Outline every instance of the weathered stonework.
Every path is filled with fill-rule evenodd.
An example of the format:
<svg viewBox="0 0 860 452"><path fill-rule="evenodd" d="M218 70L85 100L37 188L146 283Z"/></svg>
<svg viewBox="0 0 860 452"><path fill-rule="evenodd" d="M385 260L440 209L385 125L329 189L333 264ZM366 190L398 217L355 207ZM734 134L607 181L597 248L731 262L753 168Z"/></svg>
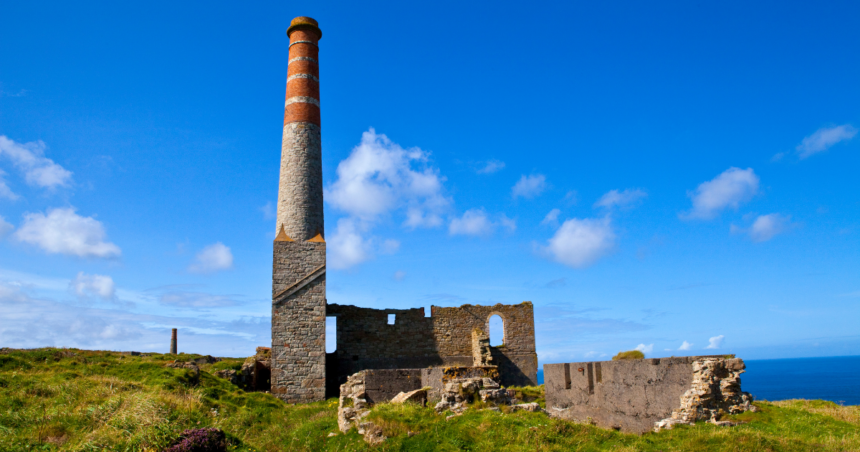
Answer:
<svg viewBox="0 0 860 452"><path fill-rule="evenodd" d="M487 403L505 403L509 404L512 400L509 393L499 387L498 380L499 376L496 367L447 367L443 368L363 370L349 376L339 389L338 426L344 434L354 427L371 445L385 440L379 427L365 420L374 405L384 402L402 403L409 400L422 404L429 400L435 403L437 412L449 410L455 413L462 413L467 407L468 403L481 399Z"/></svg>
<svg viewBox="0 0 860 452"><path fill-rule="evenodd" d="M327 358L329 396L335 395L338 387L345 382L348 376L365 369L396 369L450 366L474 366L473 331L489 332L489 318L493 315L501 315L505 326L504 347L489 347L493 365L498 365L502 384L508 386L537 385L537 358L535 350L533 308L529 301L515 305L486 306L466 305L456 308L431 307L431 317L425 317L424 308L410 309L371 309L345 305L328 304L326 315L337 317L337 350ZM394 325L388 324L388 314L395 314Z"/></svg>
<svg viewBox="0 0 860 452"><path fill-rule="evenodd" d="M463 413L469 408L469 404L481 400L484 409L499 410L498 406L516 403L515 392L500 388L498 370L492 366L479 367L455 367L410 369L364 370L349 376L339 389L338 426L343 433L347 433L354 427L369 444L378 444L386 440L381 428L366 419L375 404L384 402L399 403L417 403L423 406L430 400L438 413L451 412L449 418ZM507 410L511 412L520 410L541 411L537 402L510 406Z"/></svg>
<svg viewBox="0 0 860 452"><path fill-rule="evenodd" d="M740 392L739 374L743 367L743 360L713 356L709 357L690 357L553 364L544 365L547 411L551 416L581 422L590 422L602 427L616 429L627 432L642 433L652 430L658 422L671 419L676 421L664 422L664 427L671 427L671 423L685 423L701 419L715 419L722 408L725 412L739 412L750 408L748 394ZM703 367L713 371L702 372Z"/></svg>
<svg viewBox="0 0 860 452"><path fill-rule="evenodd" d="M321 160L321 135L320 126L307 122L292 122L284 125L282 147L280 177L277 212L276 234L280 232L282 225L286 234L291 240L306 241L320 233L324 238L322 165Z"/></svg>
<svg viewBox="0 0 860 452"><path fill-rule="evenodd" d="M325 242L305 242L275 241L274 246L271 375L271 393L288 402L310 402L325 399L325 317L326 313L325 288L325 273L310 281L308 276L325 264ZM304 286L285 298L277 295L304 281Z"/></svg>
<svg viewBox="0 0 860 452"><path fill-rule="evenodd" d="M233 384L247 391L270 391L271 387L270 381L271 369L271 349L268 347L257 347L257 351L255 355L247 358L239 371L228 369L216 371L214 375L228 380Z"/></svg>
<svg viewBox="0 0 860 452"><path fill-rule="evenodd" d="M492 353L490 347L490 341L489 336L485 331L475 328L472 332L472 344L473 366L487 366L492 365Z"/></svg>
<svg viewBox="0 0 860 452"><path fill-rule="evenodd" d="M732 424L728 421L721 421L721 415L726 414L738 414L749 410L758 411L752 403L753 399L750 394L741 391L740 382L740 374L745 372L745 363L740 359L734 359L704 358L693 362L692 366L693 374L693 380L690 388L681 396L680 407L674 410L669 418L657 422L653 430L669 429L678 424L693 424L697 421L702 420L720 425L724 423Z"/></svg>
<svg viewBox="0 0 860 452"><path fill-rule="evenodd" d="M448 366L444 367L439 367L422 369L422 384L428 388L428 400L435 403L441 400L449 387L449 384L467 381L481 381L480 387L485 387L491 389L495 389L499 387L500 376L498 370L495 366L474 367L472 366Z"/></svg>

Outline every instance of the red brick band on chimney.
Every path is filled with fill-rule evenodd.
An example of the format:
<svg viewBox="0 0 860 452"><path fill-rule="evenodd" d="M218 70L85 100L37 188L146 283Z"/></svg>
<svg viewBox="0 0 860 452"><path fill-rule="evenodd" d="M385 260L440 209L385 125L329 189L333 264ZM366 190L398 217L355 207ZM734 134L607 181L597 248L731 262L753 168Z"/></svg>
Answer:
<svg viewBox="0 0 860 452"><path fill-rule="evenodd" d="M293 20L287 32L290 39L289 61L285 109L284 125L294 122L306 122L321 125L320 110L318 48L318 42L322 34L315 20L303 17L299 17Z"/></svg>

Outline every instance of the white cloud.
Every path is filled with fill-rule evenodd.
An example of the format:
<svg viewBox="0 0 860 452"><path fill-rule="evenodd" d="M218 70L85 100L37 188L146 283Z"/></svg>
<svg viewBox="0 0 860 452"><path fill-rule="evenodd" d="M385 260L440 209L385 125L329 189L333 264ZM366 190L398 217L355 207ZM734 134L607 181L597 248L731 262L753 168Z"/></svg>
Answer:
<svg viewBox="0 0 860 452"><path fill-rule="evenodd" d="M399 270L394 273L393 278L397 281L402 281L406 276L406 272L401 270Z"/></svg>
<svg viewBox="0 0 860 452"><path fill-rule="evenodd" d="M9 187L4 179L6 173L0 169L0 198L4 198L12 200L18 199L19 196L13 192Z"/></svg>
<svg viewBox="0 0 860 452"><path fill-rule="evenodd" d="M236 305L237 302L228 296L210 294L206 293L181 291L170 291L162 294L159 298L159 302L166 305L174 306L184 308L208 308L230 306Z"/></svg>
<svg viewBox="0 0 860 452"><path fill-rule="evenodd" d="M89 346L117 341L131 340L140 337L140 330L126 321L121 320L115 315L116 311L82 309L32 297L24 293L17 287L5 285L0 281L0 309L4 314L4 328L0 328L0 340L11 346L41 347L48 346L62 346L66 347Z"/></svg>
<svg viewBox="0 0 860 452"><path fill-rule="evenodd" d="M503 228L508 230L508 232L514 232L517 227L515 219L510 219L505 214L501 214L498 224Z"/></svg>
<svg viewBox="0 0 860 452"><path fill-rule="evenodd" d="M542 251L558 262L576 268L581 268L590 265L610 251L614 247L615 235L611 227L610 218L600 219L572 219L565 221L552 238L550 238L546 247L542 247Z"/></svg>
<svg viewBox="0 0 860 452"><path fill-rule="evenodd" d="M1 215L0 218L0 238L4 238L3 237L14 229L13 225L5 221L5 220Z"/></svg>
<svg viewBox="0 0 860 452"><path fill-rule="evenodd" d="M264 219L268 220L275 219L276 215L276 211L274 206L272 202L268 201L265 205L262 206L258 209L262 212Z"/></svg>
<svg viewBox="0 0 860 452"><path fill-rule="evenodd" d="M93 274L94 275L88 275L83 272L79 272L75 278L70 282L69 287L79 298L100 298L106 300L114 300L116 297L116 291L115 284L110 276Z"/></svg>
<svg viewBox="0 0 860 452"><path fill-rule="evenodd" d="M399 250L400 244L399 240L390 239L386 239L382 244L379 251L383 254L394 254Z"/></svg>
<svg viewBox="0 0 860 452"><path fill-rule="evenodd" d="M501 214L498 221L492 221L484 208L467 210L462 217L452 219L449 225L449 235L461 235L484 236L492 234L497 227L501 227L511 232L516 231L516 220L508 218L503 214Z"/></svg>
<svg viewBox="0 0 860 452"><path fill-rule="evenodd" d="M208 316L193 315L189 317L152 315L140 311L130 312L121 304L113 304L110 310L82 306L78 303L69 304L31 294L31 284L27 280L11 283L0 281L0 310L3 314L0 324L0 344L13 348L66 347L101 350L126 350L167 352L171 327L180 328L180 350L191 351L196 353L240 357L253 353L253 348L269 339L270 321L268 317L233 317L227 322ZM58 291L66 290L69 280L58 280ZM171 313L171 308L161 306L158 311ZM118 289L118 296L125 299L124 290Z"/></svg>
<svg viewBox="0 0 860 452"><path fill-rule="evenodd" d="M643 344L639 344L635 349L641 352L646 355L651 353L653 351L654 345L653 343L647 345Z"/></svg>
<svg viewBox="0 0 860 452"><path fill-rule="evenodd" d="M452 219L449 228L449 235L471 235L476 236L487 235L491 233L493 228L493 224L489 219L486 212L482 209L470 209L465 212L461 218L456 218Z"/></svg>
<svg viewBox="0 0 860 452"><path fill-rule="evenodd" d="M719 336L711 337L709 340L709 345L704 348L709 349L716 349L720 348L724 339L724 335L717 335Z"/></svg>
<svg viewBox="0 0 860 452"><path fill-rule="evenodd" d="M14 237L19 241L36 246L49 253L55 253L88 257L110 258L120 256L121 252L120 248L114 244L106 241L106 234L102 223L91 217L83 217L76 214L74 207L50 209L46 215L41 213L28 213L24 215L24 224L15 232Z"/></svg>
<svg viewBox="0 0 860 452"><path fill-rule="evenodd" d="M222 270L226 270L232 268L233 264L233 257L231 249L220 242L204 247L196 256L195 262L188 267L188 271L195 273L210 273Z"/></svg>
<svg viewBox="0 0 860 452"><path fill-rule="evenodd" d="M8 91L0 90L0 97L21 97L26 95L27 91L26 89L21 89L16 92L12 92Z"/></svg>
<svg viewBox="0 0 860 452"><path fill-rule="evenodd" d="M358 220L349 218L342 218L338 220L334 234L329 236L327 248L327 266L336 269L345 269L351 267L367 260L371 257L370 252L370 243L363 238L359 227L360 225Z"/></svg>
<svg viewBox="0 0 860 452"><path fill-rule="evenodd" d="M556 225L558 217L561 212L559 208L555 208L550 211L544 218L541 222L541 225Z"/></svg>
<svg viewBox="0 0 860 452"><path fill-rule="evenodd" d="M693 207L689 213L681 214L681 218L698 219L709 219L714 217L721 211L729 207L737 209L741 203L748 201L758 192L759 178L750 167L744 170L735 167L731 167L713 179L700 184L694 192L688 192L688 196L692 199Z"/></svg>
<svg viewBox="0 0 860 452"><path fill-rule="evenodd" d="M748 234L754 242L762 242L770 240L775 236L783 232L791 225L790 220L790 216L786 216L775 213L771 214L758 216L753 222L750 228L742 228L733 224L729 227L732 234Z"/></svg>
<svg viewBox="0 0 860 452"><path fill-rule="evenodd" d="M801 143L795 148L800 159L804 159L823 151L842 141L846 141L851 139L857 134L858 129L848 124L838 126L819 129L811 135L804 138Z"/></svg>
<svg viewBox="0 0 860 452"><path fill-rule="evenodd" d="M353 149L349 157L339 163L336 171L338 179L325 190L325 200L336 208L364 221L371 221L398 208L406 208L406 219L403 224L411 228L439 226L442 222L441 214L451 202L443 194L443 179L436 168L426 166L429 154L416 147L405 149L393 142L383 134L377 134L373 128L363 133L360 144Z"/></svg>
<svg viewBox="0 0 860 452"><path fill-rule="evenodd" d="M761 242L769 240L779 233L783 232L788 225L790 220L790 216L784 216L774 213L773 214L763 215L756 218L749 231L749 234L753 241L757 242Z"/></svg>
<svg viewBox="0 0 860 452"><path fill-rule="evenodd" d="M578 201L578 194L576 190L570 190L572 191L568 191L563 199L563 202L570 206L576 205Z"/></svg>
<svg viewBox="0 0 860 452"><path fill-rule="evenodd" d="M632 205L644 198L647 197L647 193L639 189L626 189L622 191L613 189L603 195L594 205L594 207L612 208L613 207L627 207Z"/></svg>
<svg viewBox="0 0 860 452"><path fill-rule="evenodd" d="M488 161L487 160L486 165L476 171L479 174L489 174L497 172L505 168L505 163L498 160L492 159Z"/></svg>
<svg viewBox="0 0 860 452"><path fill-rule="evenodd" d="M400 211L404 214L403 225L409 228L440 226L443 222L442 215L449 208L451 200L444 195L443 183L445 179L437 169L428 165L429 153L416 147L405 149L371 128L362 134L361 141L337 167L337 179L324 190L326 202L337 209L347 213L347 217L338 220L336 230L328 240L329 266L335 269L346 269L371 258L375 240L370 235L373 226L381 217ZM379 252L386 254L395 253L400 244L395 240L386 240L379 247Z"/></svg>
<svg viewBox="0 0 860 452"><path fill-rule="evenodd" d="M530 199L539 195L546 189L547 185L545 175L540 174L526 176L524 174L517 183L512 188L512 197L515 199L519 197Z"/></svg>
<svg viewBox="0 0 860 452"><path fill-rule="evenodd" d="M686 341L683 341L682 345L678 348L678 350L683 351L687 351L692 349L693 344Z"/></svg>
<svg viewBox="0 0 860 452"><path fill-rule="evenodd" d="M71 185L72 173L48 158L44 157L46 146L42 141L21 144L9 139L5 136L0 135L0 154L8 157L19 170L23 172L28 184L50 189Z"/></svg>

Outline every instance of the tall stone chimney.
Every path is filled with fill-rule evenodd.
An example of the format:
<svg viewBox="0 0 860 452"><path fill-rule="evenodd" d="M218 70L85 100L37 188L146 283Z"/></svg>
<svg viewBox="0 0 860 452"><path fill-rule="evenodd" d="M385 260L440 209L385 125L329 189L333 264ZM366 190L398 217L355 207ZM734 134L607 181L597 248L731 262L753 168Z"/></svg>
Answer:
<svg viewBox="0 0 860 452"><path fill-rule="evenodd" d="M288 72L282 145L276 233L280 234L282 228L287 236L293 240L304 241L319 235L324 238L322 172L321 159L320 104L318 42L322 34L316 21L308 17L298 17L293 19L287 33L290 39Z"/></svg>
<svg viewBox="0 0 860 452"><path fill-rule="evenodd" d="M324 234L320 120L318 42L322 35L317 22L310 17L296 17L286 32L290 39L289 58L280 172L276 233L273 252L271 393L290 403L319 401L325 399L325 330L326 296L325 292L326 246Z"/></svg>

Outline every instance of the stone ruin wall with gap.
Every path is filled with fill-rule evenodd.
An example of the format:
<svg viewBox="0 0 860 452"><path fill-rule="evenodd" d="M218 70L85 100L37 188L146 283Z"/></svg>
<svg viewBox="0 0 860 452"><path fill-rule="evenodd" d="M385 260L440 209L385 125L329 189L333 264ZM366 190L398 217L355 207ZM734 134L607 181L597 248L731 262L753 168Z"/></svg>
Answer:
<svg viewBox="0 0 860 452"><path fill-rule="evenodd" d="M408 309L371 309L345 305L329 304L325 315L337 317L337 350L326 357L328 370L327 383L329 396L336 394L337 388L349 375L365 369L405 369L447 366L473 366L473 332L476 328L489 333L489 317L499 315L504 323L504 347L491 347L494 365L498 365L502 384L508 386L537 385L537 357L535 348L533 306L529 301L520 304L487 306L465 305L457 308L431 307L431 316L426 318L424 308ZM388 325L388 314L395 314L395 324Z"/></svg>
<svg viewBox="0 0 860 452"><path fill-rule="evenodd" d="M547 412L550 416L573 421L592 423L601 427L636 433L643 433L655 429L655 424L668 418L684 421L695 420L696 414L701 421L713 412L735 413L750 409L751 396L741 392L739 374L744 371L745 366L742 360L721 355L553 364L544 364L544 375ZM705 384L697 383L701 363L707 363L712 372L699 379ZM685 397L693 401L685 404Z"/></svg>

